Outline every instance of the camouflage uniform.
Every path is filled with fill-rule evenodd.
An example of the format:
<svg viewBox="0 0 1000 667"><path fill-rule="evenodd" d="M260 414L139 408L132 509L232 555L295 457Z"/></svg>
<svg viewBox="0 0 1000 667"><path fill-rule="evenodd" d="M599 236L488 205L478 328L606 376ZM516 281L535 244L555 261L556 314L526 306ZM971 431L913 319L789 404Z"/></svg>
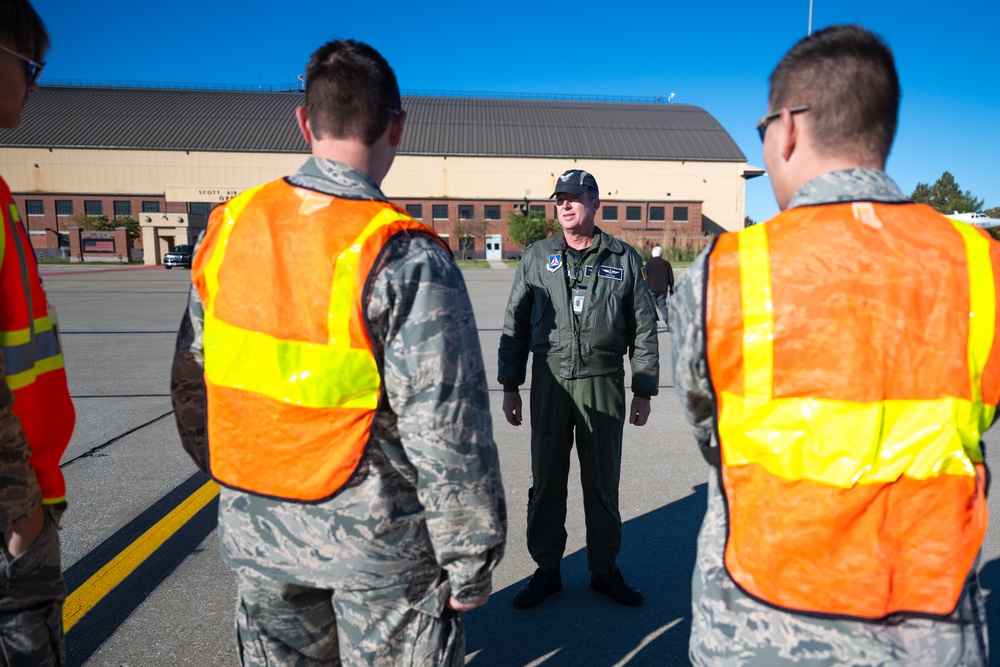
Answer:
<svg viewBox="0 0 1000 667"><path fill-rule="evenodd" d="M372 439L354 476L334 499L314 504L289 503L223 487L219 511L221 551L238 579L238 640L244 664L297 665L463 664L464 644L462 616L448 607L449 596L466 603L489 593L493 570L502 556L506 532L506 509L491 421L485 373L474 316L462 276L448 252L433 240L420 235L398 235L389 241L369 277L365 315L382 374L384 394L377 411ZM202 470L208 456L202 348L203 309L194 289L179 333L173 371L172 392L182 443ZM387 201L375 183L357 169L314 157L288 180L291 184L346 198Z"/></svg>
<svg viewBox="0 0 1000 667"><path fill-rule="evenodd" d="M985 607L974 568L950 619L899 618L886 622L868 622L815 617L786 612L754 600L738 589L724 567L723 558L728 532L726 503L720 491L718 442L715 431L716 404L709 377L704 327L707 251L694 262L679 283L671 304L672 354L675 387L702 452L713 467L708 484L708 508L699 536L692 586L693 617L689 653L693 664L717 666L753 664L850 665L859 667L881 665L986 665L987 653ZM825 174L806 183L792 198L788 208L850 201L901 202L908 200L881 170L853 169Z"/></svg>

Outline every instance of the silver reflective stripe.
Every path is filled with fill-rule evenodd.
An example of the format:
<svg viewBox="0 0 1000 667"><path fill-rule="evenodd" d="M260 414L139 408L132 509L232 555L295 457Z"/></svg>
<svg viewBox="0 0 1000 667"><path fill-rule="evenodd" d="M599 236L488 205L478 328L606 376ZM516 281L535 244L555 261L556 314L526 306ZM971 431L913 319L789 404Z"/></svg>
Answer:
<svg viewBox="0 0 1000 667"><path fill-rule="evenodd" d="M0 352L4 354L8 375L14 375L32 369L36 363L50 357L57 357L60 353L57 333L53 328L36 334L28 343L11 346L0 346Z"/></svg>

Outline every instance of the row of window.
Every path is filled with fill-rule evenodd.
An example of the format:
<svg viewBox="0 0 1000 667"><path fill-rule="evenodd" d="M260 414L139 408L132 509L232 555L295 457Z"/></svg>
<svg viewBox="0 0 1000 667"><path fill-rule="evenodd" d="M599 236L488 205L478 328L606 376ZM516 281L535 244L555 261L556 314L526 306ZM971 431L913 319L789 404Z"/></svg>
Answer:
<svg viewBox="0 0 1000 667"><path fill-rule="evenodd" d="M449 204L433 204L432 209L432 220L449 220ZM615 205L602 206L602 221L619 221L619 207ZM501 207L497 205L484 205L483 210L483 219L489 221L501 219L500 214ZM625 206L625 221L642 221L642 206ZM689 216L688 206L674 206L672 222L688 222ZM665 206L650 206L649 211L649 221L654 222L661 222L665 220ZM474 205L458 205L458 220L473 220L475 215ZM418 220L423 220L423 204L407 204L405 208L412 217ZM530 205L530 211L545 213L545 205ZM553 216L557 215L553 208Z"/></svg>
<svg viewBox="0 0 1000 667"><path fill-rule="evenodd" d="M607 205L601 207L602 215L602 220L609 221L615 221L619 220L619 207L615 205ZM673 211L672 222L685 223L689 221L689 209L685 206L673 206ZM649 206L649 222L661 222L665 221L665 206ZM626 221L642 221L642 206L625 206L625 217Z"/></svg>
<svg viewBox="0 0 1000 667"><path fill-rule="evenodd" d="M44 200L29 199L25 201L25 213L30 216L38 216L45 215ZM103 200L84 200L84 213L88 216L99 216L104 215ZM132 216L132 201L113 201L113 210L115 218ZM69 216L74 214L73 200L55 200L56 216ZM191 202L188 206L189 213L208 216L214 204L206 202ZM161 209L161 203L157 201L141 201L142 213L159 213Z"/></svg>
<svg viewBox="0 0 1000 667"><path fill-rule="evenodd" d="M113 201L114 217L132 217L132 201ZM99 200L84 200L84 213L89 216L103 216L103 202ZM44 215L44 200L28 199L25 203L26 214L31 216ZM489 221L501 220L501 205L483 205L483 219ZM73 200L55 200L56 213L59 217L73 215ZM433 204L431 217L435 220L449 220L449 204ZM619 207L615 205L607 205L602 207L602 221L619 221ZM209 215L213 205L205 202L191 202L188 211L193 214ZM642 206L625 206L625 221L642 221ZM472 221L475 215L475 206L462 204L458 206L458 219ZM661 222L665 220L665 206L650 206L648 219L652 222ZM674 206L673 211L673 222L688 222L688 206ZM406 204L406 211L417 220L423 220L423 204ZM160 213L160 201L142 201L142 213ZM545 213L545 205L531 205L529 210Z"/></svg>

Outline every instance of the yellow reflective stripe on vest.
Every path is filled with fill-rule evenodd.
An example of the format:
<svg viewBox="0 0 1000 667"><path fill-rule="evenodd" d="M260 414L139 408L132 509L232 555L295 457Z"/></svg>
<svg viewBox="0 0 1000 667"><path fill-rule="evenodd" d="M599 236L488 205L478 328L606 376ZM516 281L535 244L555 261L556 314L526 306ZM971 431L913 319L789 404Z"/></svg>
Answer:
<svg viewBox="0 0 1000 667"><path fill-rule="evenodd" d="M262 186L257 186L245 191L225 204L223 225L215 244L212 255L206 265L204 272L206 283L206 292L209 297L209 302L204 304L206 319L213 318L214 310L214 297L218 292L218 279L219 271L225 252L229 237L232 232L235 222L245 207Z"/></svg>
<svg viewBox="0 0 1000 667"><path fill-rule="evenodd" d="M856 485L893 482L902 474L918 480L943 474L975 476L973 464L983 461L978 441L983 429L984 406L954 397L934 400L889 400L871 403L796 397L760 401L723 392L719 428L725 464L729 466L759 464L776 476L790 481L807 480L843 488Z"/></svg>
<svg viewBox="0 0 1000 667"><path fill-rule="evenodd" d="M377 365L369 349L354 349L347 345L319 345L309 342L282 340L260 332L254 332L231 325L213 317L205 317L205 379L216 385L257 393L285 403L314 408L337 407L373 409L377 407L378 393L372 391L370 378L378 373Z"/></svg>
<svg viewBox="0 0 1000 667"><path fill-rule="evenodd" d="M350 246L339 255L336 262L329 306L328 330L330 344L350 344L349 318L343 315L350 312L355 299L354 292L356 288L355 275L362 247L369 237L385 225L395 222L409 220L410 217L390 208L385 208L375 215Z"/></svg>
<svg viewBox="0 0 1000 667"><path fill-rule="evenodd" d="M31 327L12 331L0 331L0 347L9 347L26 344L31 341ZM34 330L36 334L45 332L53 329L52 321L48 315L34 319Z"/></svg>
<svg viewBox="0 0 1000 667"><path fill-rule="evenodd" d="M978 240L959 228L966 242L971 288L969 358L972 401L949 396L938 400L890 400L868 403L804 397L773 398L773 348L774 326L766 226L758 225L739 232L739 252L744 330L743 350L744 396L722 391L718 426L725 466L760 464L773 475L788 480L807 480L847 489L856 484L893 482L901 475L921 480L943 474L975 476L974 464L982 461L979 438L992 421L995 407L982 404L981 375L990 352L995 328L995 294L988 242L969 227Z"/></svg>
<svg viewBox="0 0 1000 667"><path fill-rule="evenodd" d="M958 221L950 221L962 237L966 250L970 296L968 361L973 401L982 402L982 371L985 367L990 354L995 334L996 318L996 294L993 270L990 254L989 241L985 238L972 226ZM989 417L991 421L995 406L986 406L991 410Z"/></svg>
<svg viewBox="0 0 1000 667"><path fill-rule="evenodd" d="M738 235L743 320L744 394L748 397L754 396L763 400L769 399L773 391L773 341L774 329L769 261L767 239L764 225L754 225Z"/></svg>
<svg viewBox="0 0 1000 667"><path fill-rule="evenodd" d="M5 379L7 386L13 391L23 388L32 384L36 381L37 377L46 373L57 370L62 369L64 365L62 355L56 355L36 362L33 368L17 374L7 375Z"/></svg>

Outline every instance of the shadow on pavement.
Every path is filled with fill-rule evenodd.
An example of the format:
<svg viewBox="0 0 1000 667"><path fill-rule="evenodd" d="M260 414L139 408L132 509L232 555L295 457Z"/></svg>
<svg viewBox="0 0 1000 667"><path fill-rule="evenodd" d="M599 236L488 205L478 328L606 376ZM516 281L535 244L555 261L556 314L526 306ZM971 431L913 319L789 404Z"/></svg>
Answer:
<svg viewBox="0 0 1000 667"><path fill-rule="evenodd" d="M981 587L984 589L984 593L988 593L986 600L987 629L989 644L989 666L1000 666L1000 559L994 559L981 568L979 578Z"/></svg>
<svg viewBox="0 0 1000 667"><path fill-rule="evenodd" d="M563 590L533 609L521 611L512 608L512 597L527 582L527 578L493 595L487 605L466 615L467 645L467 664L477 667L540 665L547 667L671 665L687 664L687 648L690 629L691 577L695 560L696 540L706 505L706 484L696 486L690 495L623 524L623 549L617 563L628 581L645 594L644 607L626 608L590 590L585 550L566 555L561 564Z"/></svg>

